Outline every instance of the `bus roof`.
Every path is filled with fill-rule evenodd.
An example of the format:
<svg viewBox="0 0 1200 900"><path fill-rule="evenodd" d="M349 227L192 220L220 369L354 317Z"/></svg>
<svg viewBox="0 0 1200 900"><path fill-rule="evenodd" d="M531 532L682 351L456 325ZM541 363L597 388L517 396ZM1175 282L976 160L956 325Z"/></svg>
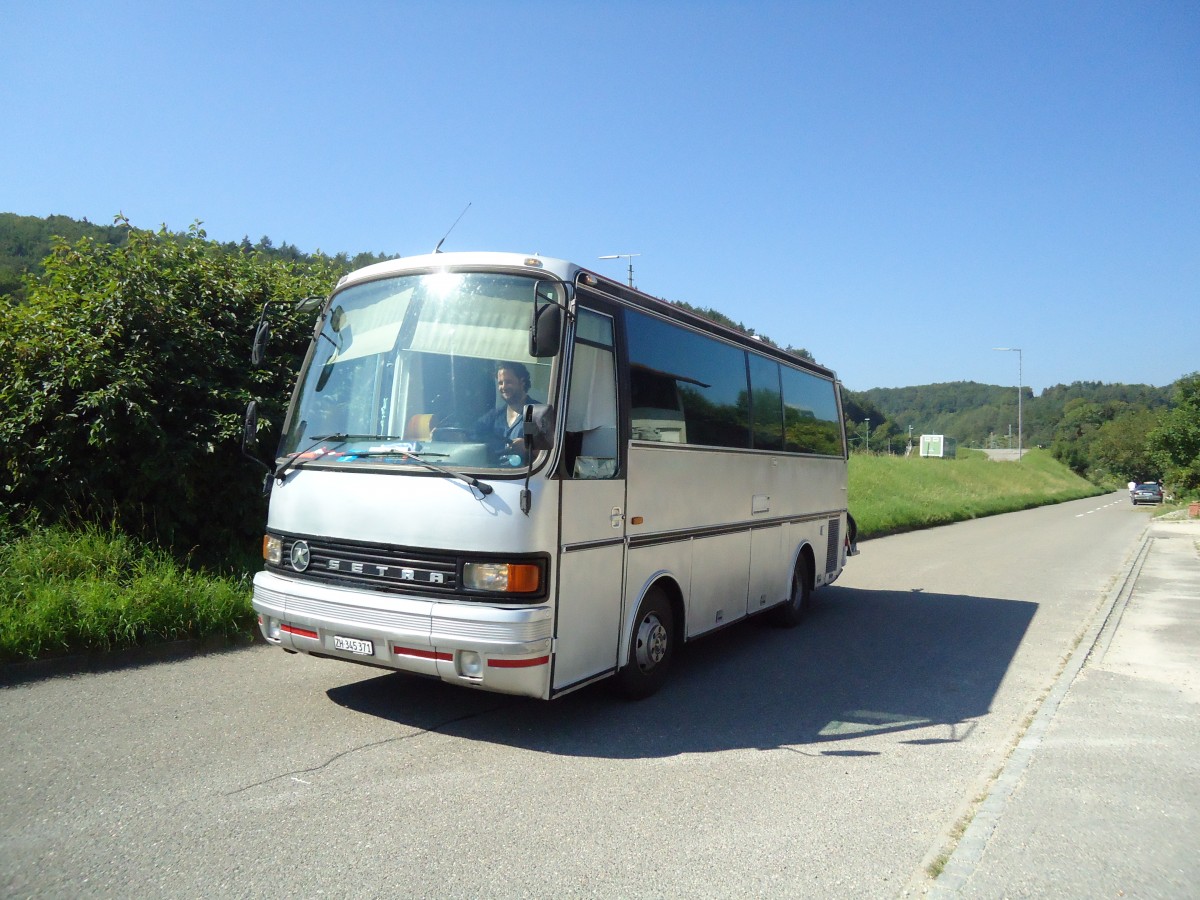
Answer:
<svg viewBox="0 0 1200 900"><path fill-rule="evenodd" d="M565 260L542 257L536 254L525 254L492 251L466 252L455 251L434 253L397 258L370 265L347 274L338 281L338 288L363 281L414 271L426 271L447 268L473 268L477 267L515 269L523 269L532 272L545 271L568 283L572 283L580 267Z"/></svg>

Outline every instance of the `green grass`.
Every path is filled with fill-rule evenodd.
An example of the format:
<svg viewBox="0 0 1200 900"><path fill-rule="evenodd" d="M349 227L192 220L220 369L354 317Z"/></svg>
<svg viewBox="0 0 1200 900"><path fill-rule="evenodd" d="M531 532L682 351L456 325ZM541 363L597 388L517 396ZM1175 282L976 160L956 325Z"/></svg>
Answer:
<svg viewBox="0 0 1200 900"><path fill-rule="evenodd" d="M126 649L188 638L245 637L255 630L248 576L230 577L196 572L176 563L167 554L108 529L93 526L76 529L49 527L16 528L0 519L0 664ZM1019 463L990 462L979 453L953 460L854 455L850 462L850 506L864 538L1095 495L1102 491L1078 477L1042 451L1032 451Z"/></svg>
<svg viewBox="0 0 1200 900"><path fill-rule="evenodd" d="M22 531L0 527L0 664L130 648L188 638L231 637L250 633L254 623L248 580L193 572L178 564L166 554L114 532L95 527L72 530L55 527Z"/></svg>
<svg viewBox="0 0 1200 900"><path fill-rule="evenodd" d="M1098 495L1104 491L1070 471L1044 450L1031 450L1018 462L992 462L981 453L966 451L961 459L852 455L849 467L849 505L862 537L878 536Z"/></svg>

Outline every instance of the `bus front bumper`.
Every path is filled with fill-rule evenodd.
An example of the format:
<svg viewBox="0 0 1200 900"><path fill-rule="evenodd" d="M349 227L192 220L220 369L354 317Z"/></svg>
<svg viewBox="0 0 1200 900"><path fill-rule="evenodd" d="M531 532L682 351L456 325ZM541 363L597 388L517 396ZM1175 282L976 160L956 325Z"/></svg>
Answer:
<svg viewBox="0 0 1200 900"><path fill-rule="evenodd" d="M493 691L541 698L548 697L552 651L552 608L547 604L531 606L496 606L464 601L450 601L341 588L283 577L263 570L254 577L253 604L264 639L284 649L439 678L443 681Z"/></svg>

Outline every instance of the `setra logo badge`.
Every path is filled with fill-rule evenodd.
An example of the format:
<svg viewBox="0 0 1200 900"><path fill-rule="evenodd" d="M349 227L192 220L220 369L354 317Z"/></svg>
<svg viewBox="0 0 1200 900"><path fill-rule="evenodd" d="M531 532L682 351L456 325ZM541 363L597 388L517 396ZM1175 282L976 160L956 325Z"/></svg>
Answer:
<svg viewBox="0 0 1200 900"><path fill-rule="evenodd" d="M311 552L308 544L302 540L298 540L293 543L290 553L290 562L293 569L298 572L304 572L309 566L311 562Z"/></svg>

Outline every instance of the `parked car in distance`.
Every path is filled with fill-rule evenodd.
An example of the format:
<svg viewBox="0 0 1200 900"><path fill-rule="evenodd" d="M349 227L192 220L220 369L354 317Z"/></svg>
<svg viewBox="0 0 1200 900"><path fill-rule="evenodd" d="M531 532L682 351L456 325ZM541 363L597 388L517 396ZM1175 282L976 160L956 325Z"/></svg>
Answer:
<svg viewBox="0 0 1200 900"><path fill-rule="evenodd" d="M1142 503L1153 504L1161 504L1163 501L1163 493L1161 488L1158 484L1152 483L1139 483L1131 493L1131 501L1135 506Z"/></svg>

